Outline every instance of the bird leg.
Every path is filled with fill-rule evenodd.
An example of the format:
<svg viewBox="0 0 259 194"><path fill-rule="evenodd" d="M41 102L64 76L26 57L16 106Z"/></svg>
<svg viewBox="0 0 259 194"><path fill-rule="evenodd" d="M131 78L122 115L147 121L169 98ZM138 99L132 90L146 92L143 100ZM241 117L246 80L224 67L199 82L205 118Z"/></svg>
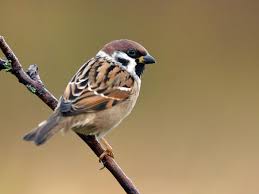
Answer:
<svg viewBox="0 0 259 194"><path fill-rule="evenodd" d="M99 157L99 161L102 162L103 158L107 155L113 158L114 158L114 154L113 153L112 148L106 140L102 137L102 138L99 139L99 141L104 148L105 150Z"/></svg>

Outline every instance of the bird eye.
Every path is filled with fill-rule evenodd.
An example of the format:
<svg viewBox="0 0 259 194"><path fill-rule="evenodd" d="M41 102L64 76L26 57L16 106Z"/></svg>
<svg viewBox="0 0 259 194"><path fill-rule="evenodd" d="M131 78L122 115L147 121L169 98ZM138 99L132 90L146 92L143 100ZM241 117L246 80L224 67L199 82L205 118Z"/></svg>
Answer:
<svg viewBox="0 0 259 194"><path fill-rule="evenodd" d="M136 57L137 52L135 52L137 51L133 49L129 49L127 52L127 54L131 57Z"/></svg>

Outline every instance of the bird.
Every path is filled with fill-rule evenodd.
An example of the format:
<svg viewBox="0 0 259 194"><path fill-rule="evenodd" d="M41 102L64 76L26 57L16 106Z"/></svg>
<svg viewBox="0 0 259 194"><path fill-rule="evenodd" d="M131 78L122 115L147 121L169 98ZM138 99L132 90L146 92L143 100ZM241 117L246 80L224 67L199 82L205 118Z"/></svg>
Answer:
<svg viewBox="0 0 259 194"><path fill-rule="evenodd" d="M119 125L122 120L129 115L135 105L140 92L141 82L141 77L147 64L154 64L156 61L142 45L134 41L126 39L121 39L112 41L104 45L102 49L97 52L96 56L92 58L83 64L72 78L66 87L64 93L59 99L57 107L47 120L41 122L38 126L23 137L24 141L32 141L37 145L42 145L55 134L60 131L65 131L72 130L81 135L94 135L104 148L105 152L98 158L102 159L106 155L114 157L112 148L104 137L109 131Z"/></svg>

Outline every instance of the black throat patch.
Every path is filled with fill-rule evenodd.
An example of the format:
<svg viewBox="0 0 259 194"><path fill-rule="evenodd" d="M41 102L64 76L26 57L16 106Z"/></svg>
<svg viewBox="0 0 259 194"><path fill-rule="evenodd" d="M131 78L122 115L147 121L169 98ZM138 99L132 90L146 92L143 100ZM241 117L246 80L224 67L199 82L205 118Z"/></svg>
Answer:
<svg viewBox="0 0 259 194"><path fill-rule="evenodd" d="M137 63L137 65L135 67L135 71L138 76L139 76L140 78L143 73L145 68L145 64Z"/></svg>

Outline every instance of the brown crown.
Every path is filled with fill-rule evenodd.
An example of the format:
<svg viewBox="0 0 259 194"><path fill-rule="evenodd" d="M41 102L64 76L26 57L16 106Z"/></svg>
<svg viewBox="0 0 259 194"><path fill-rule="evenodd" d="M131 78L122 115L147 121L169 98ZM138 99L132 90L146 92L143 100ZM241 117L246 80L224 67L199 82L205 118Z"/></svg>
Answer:
<svg viewBox="0 0 259 194"><path fill-rule="evenodd" d="M147 50L141 45L138 43L134 41L125 39L120 39L122 40L115 40L105 45L102 50L103 51L108 54L111 55L115 52L113 51L121 51L125 52L130 49L134 49L138 51L144 56L147 54Z"/></svg>

